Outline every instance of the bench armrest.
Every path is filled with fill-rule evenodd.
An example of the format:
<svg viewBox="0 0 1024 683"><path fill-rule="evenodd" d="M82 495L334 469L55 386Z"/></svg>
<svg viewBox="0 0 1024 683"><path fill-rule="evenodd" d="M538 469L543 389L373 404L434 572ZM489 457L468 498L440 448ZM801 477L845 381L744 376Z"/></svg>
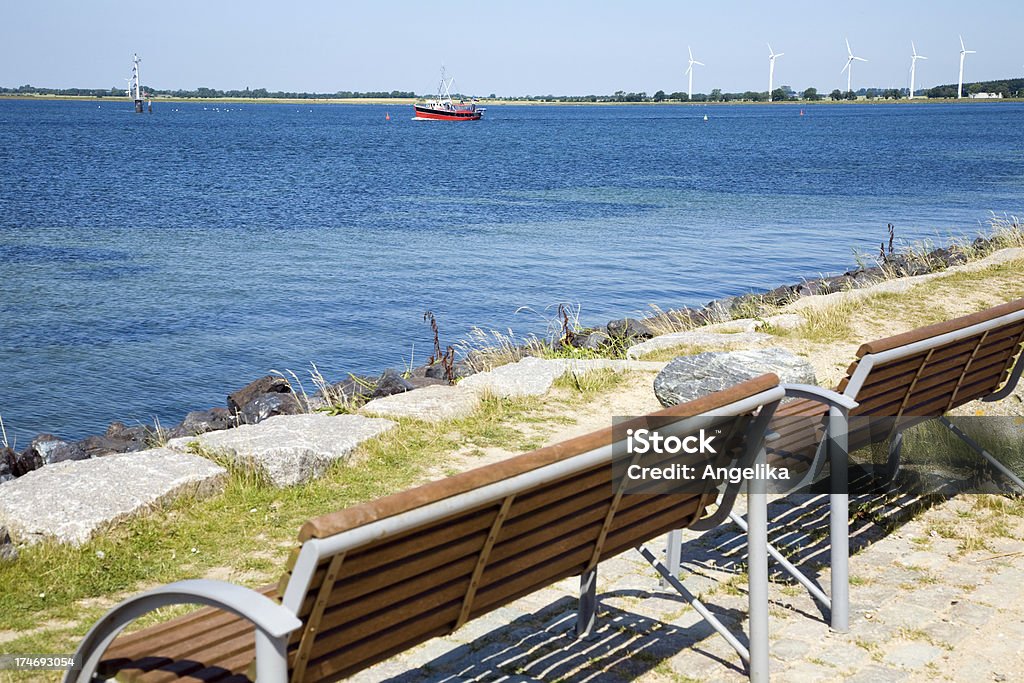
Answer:
<svg viewBox="0 0 1024 683"><path fill-rule="evenodd" d="M810 399L840 409L845 413L860 405L855 401L846 395L814 385L804 384L779 384L784 389L786 397L794 397Z"/></svg>
<svg viewBox="0 0 1024 683"><path fill-rule="evenodd" d="M288 609L254 590L219 580L195 579L168 584L127 599L113 608L93 626L77 650L74 660L80 663L81 669L68 671L64 679L65 683L90 681L105 651L123 628L142 615L168 605L181 604L200 604L215 607L234 614L253 624L256 629L256 651L258 667L264 663L261 658L279 651L283 653L287 635L302 625L301 621ZM262 670L277 670L276 662L266 662L269 666Z"/></svg>

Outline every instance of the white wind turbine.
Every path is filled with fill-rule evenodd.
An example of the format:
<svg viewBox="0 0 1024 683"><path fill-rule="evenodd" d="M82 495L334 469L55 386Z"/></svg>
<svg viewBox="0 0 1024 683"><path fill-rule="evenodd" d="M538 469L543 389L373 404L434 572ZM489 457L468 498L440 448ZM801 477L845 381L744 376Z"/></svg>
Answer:
<svg viewBox="0 0 1024 683"><path fill-rule="evenodd" d="M769 76L768 99L770 103L772 100L773 76L776 58L784 55L784 53L774 53L770 44L768 44L769 52Z"/></svg>
<svg viewBox="0 0 1024 683"><path fill-rule="evenodd" d="M694 59L692 53L692 49L688 46L689 57L688 68L686 72L688 75L688 100L692 100L693 65L699 65L704 66L705 64Z"/></svg>
<svg viewBox="0 0 1024 683"><path fill-rule="evenodd" d="M913 41L912 42L912 61L910 69L910 84L909 99L913 99L915 95L915 85L916 63L917 59L927 59L927 57L917 54Z"/></svg>
<svg viewBox="0 0 1024 683"><path fill-rule="evenodd" d="M963 70L965 57L968 54L974 54L976 51L966 49L961 35L960 40L961 46L959 67L958 90L958 99L962 99Z"/></svg>
<svg viewBox="0 0 1024 683"><path fill-rule="evenodd" d="M848 52L848 58L846 64L840 72L846 71L848 76L848 83L847 92L852 91L852 61L858 61L867 62L868 60L853 55L848 39L846 39L846 44Z"/></svg>

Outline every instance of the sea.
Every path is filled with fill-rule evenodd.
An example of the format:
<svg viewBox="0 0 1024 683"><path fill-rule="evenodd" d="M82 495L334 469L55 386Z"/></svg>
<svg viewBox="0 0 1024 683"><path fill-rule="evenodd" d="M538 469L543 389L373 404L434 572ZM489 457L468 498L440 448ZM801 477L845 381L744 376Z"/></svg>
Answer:
<svg viewBox="0 0 1024 683"><path fill-rule="evenodd" d="M104 431L109 422L171 426L191 411L224 404L226 394L271 371L296 374L311 392L311 363L329 380L423 364L431 352L433 334L423 314L434 313L442 346L466 341L474 327L517 337L546 334L561 302L577 310L583 325L683 306L843 271L872 259L893 223L898 244L975 236L995 216L1024 214L1024 104L1010 103L866 105L604 106L490 106L480 122L417 121L410 105L351 105L155 103L152 114L136 114L128 101L65 102L0 100L0 412L9 442L21 449L39 432L75 439Z"/></svg>

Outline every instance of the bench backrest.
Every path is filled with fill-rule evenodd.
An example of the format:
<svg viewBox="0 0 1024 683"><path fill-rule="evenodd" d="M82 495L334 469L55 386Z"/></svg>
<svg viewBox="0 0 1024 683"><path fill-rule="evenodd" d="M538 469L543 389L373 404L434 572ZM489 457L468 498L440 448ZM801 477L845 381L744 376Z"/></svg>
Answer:
<svg viewBox="0 0 1024 683"><path fill-rule="evenodd" d="M305 623L289 644L289 664L293 680L324 681L344 677L435 636L451 633L467 621L567 577L582 574L599 562L673 529L684 527L701 518L718 493L713 480L703 482L705 488L671 495L647 494L622 495L613 485L612 464L613 429L603 430L316 519L305 524L300 533L301 548L283 582L284 605L294 610ZM783 394L774 375L766 375L727 390L653 414L653 418L680 418L684 434L717 425L723 429L718 458L721 465L740 459L763 434L752 435L751 419L761 406L778 401Z"/></svg>
<svg viewBox="0 0 1024 683"><path fill-rule="evenodd" d="M860 404L851 412L851 416L873 416L897 418L928 418L941 416L950 410L971 401L994 393L1006 380L1024 341L1024 299L1019 299L975 314L916 329L909 332L862 345L838 390L855 399Z"/></svg>

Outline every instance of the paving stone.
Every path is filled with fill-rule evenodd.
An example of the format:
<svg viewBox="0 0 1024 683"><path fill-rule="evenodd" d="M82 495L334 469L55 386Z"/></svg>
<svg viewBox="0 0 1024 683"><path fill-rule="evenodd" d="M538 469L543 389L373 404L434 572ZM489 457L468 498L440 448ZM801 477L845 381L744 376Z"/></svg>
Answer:
<svg viewBox="0 0 1024 683"><path fill-rule="evenodd" d="M898 683L907 679L908 675L906 672L891 668L875 665L871 665L844 679L849 683Z"/></svg>
<svg viewBox="0 0 1024 683"><path fill-rule="evenodd" d="M270 483L277 486L293 485L321 476L332 463L346 459L358 445L397 426L393 421L356 415L331 416L319 414L273 416L255 425L245 425L232 429L207 433L193 437L185 437L168 442L168 448L185 451L195 442L206 451L219 454L265 475Z"/></svg>
<svg viewBox="0 0 1024 683"><path fill-rule="evenodd" d="M920 669L937 658L944 654L944 650L931 644L920 642L911 642L886 647L886 651L883 655L883 661L888 664L915 670Z"/></svg>
<svg viewBox="0 0 1024 683"><path fill-rule="evenodd" d="M811 644L806 641L787 638L783 638L772 643L770 649L771 656L783 661L789 661L799 659L805 657L811 649Z"/></svg>
<svg viewBox="0 0 1024 683"><path fill-rule="evenodd" d="M386 418L410 418L428 422L437 422L465 417L471 414L479 407L480 399L476 392L461 386L432 385L415 390L372 400L362 407L360 412Z"/></svg>
<svg viewBox="0 0 1024 683"><path fill-rule="evenodd" d="M75 545L85 542L100 530L185 495L204 497L221 491L228 475L224 468L202 457L161 448L76 461L54 463L0 485L0 525L7 526L16 542L34 543L45 538Z"/></svg>

